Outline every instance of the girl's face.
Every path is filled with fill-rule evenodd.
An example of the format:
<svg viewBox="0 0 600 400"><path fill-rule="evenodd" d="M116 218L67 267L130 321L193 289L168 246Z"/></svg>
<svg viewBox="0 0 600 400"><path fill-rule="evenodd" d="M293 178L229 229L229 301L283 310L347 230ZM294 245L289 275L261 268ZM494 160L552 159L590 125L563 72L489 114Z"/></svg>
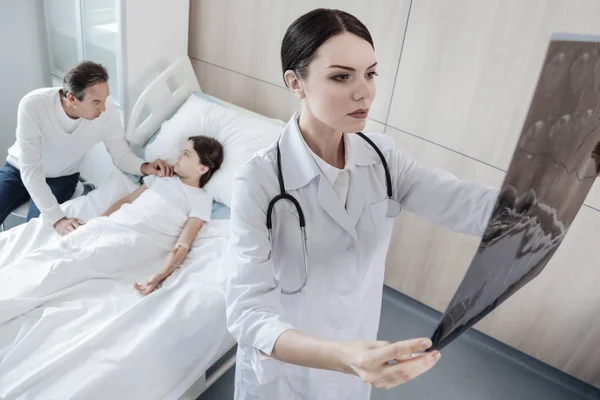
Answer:
<svg viewBox="0 0 600 400"><path fill-rule="evenodd" d="M208 171L208 167L201 164L200 158L194 148L192 141L188 140L186 143L185 147L178 157L174 169L176 174L183 178L199 178Z"/></svg>
<svg viewBox="0 0 600 400"><path fill-rule="evenodd" d="M376 94L375 76L377 63L372 46L365 40L351 33L344 33L328 39L317 51L313 59L308 66L307 73L304 77L299 77L292 71L286 71L285 77L289 87L303 102L302 112L307 112L322 123L337 131L346 132L355 132L364 130L369 110Z"/></svg>

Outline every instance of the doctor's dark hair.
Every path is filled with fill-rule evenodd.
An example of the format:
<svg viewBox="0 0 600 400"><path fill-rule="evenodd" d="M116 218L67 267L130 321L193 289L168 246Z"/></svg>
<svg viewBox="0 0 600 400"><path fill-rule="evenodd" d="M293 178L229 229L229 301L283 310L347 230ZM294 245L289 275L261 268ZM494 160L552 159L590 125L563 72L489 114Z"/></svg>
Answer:
<svg viewBox="0 0 600 400"><path fill-rule="evenodd" d="M288 28L284 36L281 47L281 53L282 71L285 76L285 71L292 70L300 77L305 76L307 68L319 47L330 38L346 32L351 33L367 41L374 48L372 37L364 24L351 14L340 10L319 8L306 13L293 22Z"/></svg>
<svg viewBox="0 0 600 400"><path fill-rule="evenodd" d="M99 83L104 83L108 81L109 77L108 73L105 67L100 64L90 61L83 61L67 72L63 80L63 87L62 91L65 98L69 92L79 101L83 101L85 94L85 89Z"/></svg>
<svg viewBox="0 0 600 400"><path fill-rule="evenodd" d="M213 138L200 135L198 136L193 136L188 138L188 140L192 141L194 149L199 156L201 164L209 168L207 172L200 177L200 188L206 185L214 173L220 168L223 161L224 155L223 147L220 142Z"/></svg>

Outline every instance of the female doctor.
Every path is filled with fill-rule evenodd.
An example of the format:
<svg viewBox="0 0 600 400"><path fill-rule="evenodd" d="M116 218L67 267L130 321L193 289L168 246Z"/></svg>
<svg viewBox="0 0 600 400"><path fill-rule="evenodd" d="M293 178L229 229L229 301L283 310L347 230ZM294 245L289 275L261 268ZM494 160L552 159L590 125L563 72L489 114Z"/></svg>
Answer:
<svg viewBox="0 0 600 400"><path fill-rule="evenodd" d="M371 386L390 388L414 378L432 368L440 357L439 352L422 353L432 345L426 338L391 343L376 340L379 323L385 262L395 215L403 208L433 222L459 232L482 236L496 198L496 191L455 177L443 171L431 172L395 147L392 138L383 134L369 134L366 139L352 132L362 132L376 92L375 78L377 65L372 38L366 27L352 15L338 10L316 9L302 16L289 27L282 41L281 56L285 83L301 101L301 111L293 116L276 143L256 155L236 173L232 203L231 267L226 296L228 329L239 343L235 379L236 399L365 399L369 399ZM384 160L390 175L387 180Z"/></svg>

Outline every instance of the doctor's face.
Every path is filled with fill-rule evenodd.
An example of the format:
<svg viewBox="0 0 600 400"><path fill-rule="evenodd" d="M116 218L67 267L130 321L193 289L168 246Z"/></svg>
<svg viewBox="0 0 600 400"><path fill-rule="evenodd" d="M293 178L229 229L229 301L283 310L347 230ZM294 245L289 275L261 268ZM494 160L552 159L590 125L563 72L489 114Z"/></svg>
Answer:
<svg viewBox="0 0 600 400"><path fill-rule="evenodd" d="M365 40L351 33L344 33L328 39L317 51L314 57L308 66L306 75L300 78L299 85L302 90L296 92L304 103L303 108L304 112L308 111L314 117L337 131L350 132L363 131L369 111L376 94L376 86L375 81L377 61L372 46Z"/></svg>

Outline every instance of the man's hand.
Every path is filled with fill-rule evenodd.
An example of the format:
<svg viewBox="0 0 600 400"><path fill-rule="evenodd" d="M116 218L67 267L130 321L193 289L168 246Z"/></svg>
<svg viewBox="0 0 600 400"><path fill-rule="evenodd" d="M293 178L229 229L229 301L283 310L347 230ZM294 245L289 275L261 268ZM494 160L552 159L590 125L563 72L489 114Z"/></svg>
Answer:
<svg viewBox="0 0 600 400"><path fill-rule="evenodd" d="M141 171L144 176L151 175L155 175L161 177L169 177L173 175L173 168L167 163L164 160L158 159L151 163L145 162L141 167Z"/></svg>
<svg viewBox="0 0 600 400"><path fill-rule="evenodd" d="M62 236L64 236L72 232L84 224L84 222L77 218L70 218L64 217L56 222L53 226L56 231Z"/></svg>

